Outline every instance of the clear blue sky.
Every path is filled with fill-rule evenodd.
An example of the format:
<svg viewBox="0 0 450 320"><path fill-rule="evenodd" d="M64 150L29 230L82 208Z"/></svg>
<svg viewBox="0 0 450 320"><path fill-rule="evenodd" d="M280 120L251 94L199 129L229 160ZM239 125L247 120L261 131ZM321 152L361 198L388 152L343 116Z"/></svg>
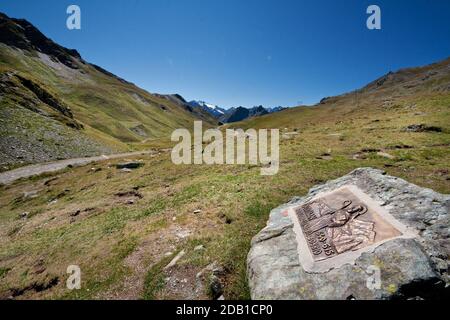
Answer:
<svg viewBox="0 0 450 320"><path fill-rule="evenodd" d="M200 99L227 107L242 105L291 106L299 103L312 104L324 97L353 90L392 70L431 63L450 56L450 1L446 0L307 0L278 1L250 0L75 0L70 1L60 0L3 0L0 4L0 11L17 18L25 18L38 27L43 33L64 46L77 49L87 61L95 63L151 92L166 93L180 93L187 99ZM82 12L82 29L70 31L66 27L66 9L69 4L79 4ZM382 11L382 30L367 30L366 25L366 8L371 4L378 4Z"/></svg>

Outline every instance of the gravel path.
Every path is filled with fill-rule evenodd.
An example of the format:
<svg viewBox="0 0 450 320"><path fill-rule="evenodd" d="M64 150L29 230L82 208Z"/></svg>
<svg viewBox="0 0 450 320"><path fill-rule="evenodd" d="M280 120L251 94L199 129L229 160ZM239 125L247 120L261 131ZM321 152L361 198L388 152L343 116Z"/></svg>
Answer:
<svg viewBox="0 0 450 320"><path fill-rule="evenodd" d="M18 179L23 178L29 177L40 174L48 172L52 172L60 170L65 168L70 165L74 166L87 164L93 162L124 157L148 154L152 153L152 151L141 151L139 152L134 152L118 154L96 156L94 157L76 158L44 163L25 166L12 170L0 173L0 184L8 184L13 182Z"/></svg>

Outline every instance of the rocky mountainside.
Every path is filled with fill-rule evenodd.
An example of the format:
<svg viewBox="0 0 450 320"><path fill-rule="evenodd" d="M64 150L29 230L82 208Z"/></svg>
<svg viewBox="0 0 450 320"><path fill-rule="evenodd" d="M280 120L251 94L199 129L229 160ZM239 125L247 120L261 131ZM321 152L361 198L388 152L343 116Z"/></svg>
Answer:
<svg viewBox="0 0 450 320"><path fill-rule="evenodd" d="M222 123L230 123L235 122L242 121L249 118L254 117L265 115L273 112L277 112L281 109L267 109L260 105L261 106L257 106L250 108L245 108L241 106L237 108L232 108L228 110L223 116L219 118Z"/></svg>
<svg viewBox="0 0 450 320"><path fill-rule="evenodd" d="M183 99L173 99L180 96L167 96L152 94L117 76L96 65L86 62L76 50L64 48L48 38L26 20L10 18L0 12L0 122L0 170L5 170L14 166L63 158L95 155L126 150L144 140L170 136L173 129L181 127L190 127L193 121L199 118L212 125L218 123L206 113L191 109Z"/></svg>

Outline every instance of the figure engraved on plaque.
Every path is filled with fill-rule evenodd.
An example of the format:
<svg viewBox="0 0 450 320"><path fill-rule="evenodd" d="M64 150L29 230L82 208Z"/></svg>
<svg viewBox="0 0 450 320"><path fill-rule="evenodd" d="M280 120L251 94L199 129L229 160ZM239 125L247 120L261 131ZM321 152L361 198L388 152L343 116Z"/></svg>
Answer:
<svg viewBox="0 0 450 320"><path fill-rule="evenodd" d="M298 253L300 262L305 269L311 272L321 272L356 260L362 253L397 237L413 238L414 234L393 218L386 209L382 207L368 195L353 185L346 185L334 190L320 193L308 201L289 209L288 214L293 222L293 228L298 244Z"/></svg>
<svg viewBox="0 0 450 320"><path fill-rule="evenodd" d="M368 214L369 208L365 203L348 190L344 189L336 194L334 197L330 196L317 199L296 208L295 212L309 248L315 261L327 259L348 251L361 249L374 243L377 237L375 217L373 213Z"/></svg>

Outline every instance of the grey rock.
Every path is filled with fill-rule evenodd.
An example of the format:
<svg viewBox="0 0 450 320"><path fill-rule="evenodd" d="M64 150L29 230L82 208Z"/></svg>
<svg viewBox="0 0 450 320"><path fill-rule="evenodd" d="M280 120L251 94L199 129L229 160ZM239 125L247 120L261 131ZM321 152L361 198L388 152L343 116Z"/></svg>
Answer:
<svg viewBox="0 0 450 320"><path fill-rule="evenodd" d="M395 156L394 156L390 154L385 152L380 151L376 153L378 154L376 155L389 159L395 159Z"/></svg>
<svg viewBox="0 0 450 320"><path fill-rule="evenodd" d="M386 175L383 171L370 168L359 168L340 178L312 188L305 197L296 197L289 202L271 211L267 226L254 237L247 259L247 274L252 299L392 299L396 298L409 299L428 299L448 297L450 239L450 219L449 214L450 196L437 193L432 190L419 187L399 178ZM302 267L298 259L297 244L290 217L282 214L284 210L290 206L308 201L319 193L336 189L345 185L355 185L388 211L399 222L418 231L418 236L410 239L394 239L378 246L371 252L365 252L352 263L348 263L323 273L308 273ZM381 289L370 289L366 282L370 276L370 266L379 266L381 273Z"/></svg>
<svg viewBox="0 0 450 320"><path fill-rule="evenodd" d="M218 299L223 293L223 286L220 279L217 275L213 274L210 277L209 282L209 286L211 295L214 300Z"/></svg>
<svg viewBox="0 0 450 320"><path fill-rule="evenodd" d="M209 275L214 274L214 270L219 269L221 268L217 261L214 261L208 265L199 272L198 272L196 276L198 278L202 278L206 276L204 275ZM217 273L216 274L217 276Z"/></svg>
<svg viewBox="0 0 450 320"><path fill-rule="evenodd" d="M403 131L410 132L441 132L443 131L442 128L434 126L430 126L423 124L413 124L404 128Z"/></svg>
<svg viewBox="0 0 450 320"><path fill-rule="evenodd" d="M24 219L28 218L29 214L29 212L24 212L20 214L19 217L23 219Z"/></svg>
<svg viewBox="0 0 450 320"><path fill-rule="evenodd" d="M144 165L144 163L143 162L135 161L132 161L128 162L116 164L116 168L119 169L136 169Z"/></svg>
<svg viewBox="0 0 450 320"><path fill-rule="evenodd" d="M23 199L25 200L32 199L38 197L39 190L38 192L38 190L34 190L30 191L27 191L23 192Z"/></svg>
<svg viewBox="0 0 450 320"><path fill-rule="evenodd" d="M185 250L182 250L171 260L169 264L164 267L164 271L165 270L169 269L175 266L182 257L186 254Z"/></svg>

